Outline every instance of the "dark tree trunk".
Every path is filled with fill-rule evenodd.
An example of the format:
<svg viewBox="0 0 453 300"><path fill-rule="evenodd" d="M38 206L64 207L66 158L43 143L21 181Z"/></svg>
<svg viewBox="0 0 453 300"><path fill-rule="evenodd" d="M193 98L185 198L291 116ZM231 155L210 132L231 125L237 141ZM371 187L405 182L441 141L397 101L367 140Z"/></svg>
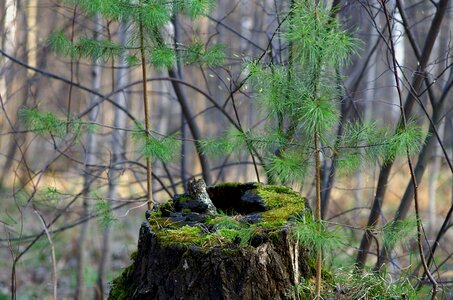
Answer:
<svg viewBox="0 0 453 300"><path fill-rule="evenodd" d="M131 283L138 283L129 299L259 299L291 299L291 288L299 282L299 276L310 277L313 272L307 264L307 252L290 238L287 231L283 231L277 236L255 248L245 248L233 250L217 247L208 252L203 251L198 247L193 246L188 249L176 246L166 247L162 245L145 222L140 231L140 241L137 258L134 264L134 269L130 275Z"/></svg>

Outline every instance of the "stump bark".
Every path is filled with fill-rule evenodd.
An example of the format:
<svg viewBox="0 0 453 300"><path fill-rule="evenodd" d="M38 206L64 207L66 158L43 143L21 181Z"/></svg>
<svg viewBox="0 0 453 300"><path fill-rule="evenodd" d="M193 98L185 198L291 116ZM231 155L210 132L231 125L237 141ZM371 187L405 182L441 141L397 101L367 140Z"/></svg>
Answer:
<svg viewBox="0 0 453 300"><path fill-rule="evenodd" d="M207 192L215 208L223 213L212 215L213 207L204 203L197 203L196 195L178 195L152 212L147 212L147 219L141 226L137 252L133 256L134 263L124 270L123 274L113 281L109 299L297 299L293 289L303 278L311 278L314 274L314 259L306 248L293 238L291 227L294 222L310 213L305 199L286 187L249 183L245 184L224 184L208 188Z"/></svg>

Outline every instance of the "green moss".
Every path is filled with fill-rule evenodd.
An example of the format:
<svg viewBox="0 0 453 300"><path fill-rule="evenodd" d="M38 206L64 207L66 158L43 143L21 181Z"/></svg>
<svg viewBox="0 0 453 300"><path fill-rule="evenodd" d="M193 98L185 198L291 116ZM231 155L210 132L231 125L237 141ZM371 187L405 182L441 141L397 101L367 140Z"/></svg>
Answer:
<svg viewBox="0 0 453 300"><path fill-rule="evenodd" d="M134 268L133 264L124 269L121 275L112 281L111 286L111 290L108 299L111 300L123 300L130 299L130 296L134 293L135 285L131 283L129 279L132 274Z"/></svg>
<svg viewBox="0 0 453 300"><path fill-rule="evenodd" d="M256 193L263 198L265 205L271 209L278 208L294 204L300 202L304 204L303 198L298 194L289 188L283 186L269 185L261 185L256 189Z"/></svg>
<svg viewBox="0 0 453 300"><path fill-rule="evenodd" d="M288 188L283 186L261 185L256 191L258 195L262 198L266 206L270 208L270 209L262 213L263 221L262 225L265 227L276 227L285 225L290 217L305 211L305 199L295 192Z"/></svg>
<svg viewBox="0 0 453 300"><path fill-rule="evenodd" d="M177 245L190 246L188 245L203 246L209 239L209 235L202 231L200 227L185 225L180 228L170 229L163 229L156 232L157 236L162 242L165 245Z"/></svg>
<svg viewBox="0 0 453 300"><path fill-rule="evenodd" d="M227 244L234 244L238 245L242 247L247 246L252 236L251 232L250 227L246 226L248 227L238 228L240 229L224 228L218 229L214 234L214 235L220 237L219 241L224 243Z"/></svg>
<svg viewBox="0 0 453 300"><path fill-rule="evenodd" d="M169 216L170 213L174 211L173 205L173 201L168 201L164 203L163 203L159 206L159 210L157 211L160 211L162 216Z"/></svg>
<svg viewBox="0 0 453 300"><path fill-rule="evenodd" d="M269 235L280 232L282 226L287 225L291 216L297 215L305 210L305 203L304 198L289 188L282 186L270 186L256 183L248 186L247 190L254 192L262 198L268 210L262 213L262 221L253 225L242 223L233 216L222 214L211 217L203 223L208 226L205 228L187 225L183 226L177 223L174 223L157 212L152 214L149 219L152 230L156 233L163 245L176 245L187 246L192 245L200 247L204 250L217 246L228 247L246 247L254 235ZM216 186L216 188L240 188L245 184L239 183L224 183ZM186 201L193 198L185 195L178 195L175 201ZM182 212L189 212L187 209Z"/></svg>
<svg viewBox="0 0 453 300"><path fill-rule="evenodd" d="M135 261L135 260L137 257L137 251L135 251L130 254L130 259L134 261Z"/></svg>
<svg viewBox="0 0 453 300"><path fill-rule="evenodd" d="M181 194L179 195L175 195L175 197L174 201L184 202L189 201L194 199L190 196L186 194Z"/></svg>
<svg viewBox="0 0 453 300"><path fill-rule="evenodd" d="M222 247L221 252L224 255L231 256L235 256L239 254L240 254L240 250L236 248L237 249L227 248L223 248Z"/></svg>
<svg viewBox="0 0 453 300"><path fill-rule="evenodd" d="M221 215L214 218L209 219L206 223L210 225L213 225L215 229L222 228L233 228L237 229L241 227L241 226L240 222L231 217L227 215Z"/></svg>

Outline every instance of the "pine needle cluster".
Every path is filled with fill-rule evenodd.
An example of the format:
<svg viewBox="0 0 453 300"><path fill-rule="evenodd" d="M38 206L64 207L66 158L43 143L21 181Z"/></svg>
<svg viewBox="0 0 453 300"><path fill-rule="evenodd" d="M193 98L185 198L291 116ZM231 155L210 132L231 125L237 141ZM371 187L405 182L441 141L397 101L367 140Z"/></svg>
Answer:
<svg viewBox="0 0 453 300"><path fill-rule="evenodd" d="M28 130L40 135L43 136L49 135L55 138L63 138L66 136L71 135L77 139L79 138L82 133L88 130L91 130L91 126L85 124L79 119L73 117L68 120L59 118L54 114L50 112L42 112L35 108L30 108L24 107L19 112L19 116Z"/></svg>
<svg viewBox="0 0 453 300"><path fill-rule="evenodd" d="M225 60L224 46L219 44L207 46L199 41L195 40L186 45L179 43L176 48L172 41L165 41L163 28L170 23L176 14L181 14L191 19L207 15L213 8L217 1L211 0L185 0L163 1L159 0L145 1L106 0L63 0L66 4L74 6L85 15L90 17L98 14L104 19L110 22L123 22L128 24L130 38L126 44L120 44L109 35L102 35L95 38L88 35L75 36L72 40L64 30L57 30L48 37L49 46L56 54L73 59L85 58L97 62L104 63L114 59L118 62L121 58L128 57L124 63L132 67L141 65L140 52L144 47L147 63L156 68L165 69L175 67L178 55L187 65L196 63L211 67L221 65ZM21 115L25 122L27 128L39 134L51 134L52 136L63 137L68 133L68 129L79 134L86 128L78 125L82 124L74 118L69 123L60 119L54 114L50 112L40 112L35 109L22 109ZM181 141L174 135L163 137L152 136L148 138L143 125L139 124L133 137L139 146L139 150L144 156L167 162L177 158ZM140 42L140 26L142 26L145 43L142 48Z"/></svg>
<svg viewBox="0 0 453 300"><path fill-rule="evenodd" d="M224 62L224 45L215 45L208 47L201 42L195 41L188 45L179 44L177 49L171 41L167 42L160 37L165 26L170 23L175 14L182 14L193 19L206 15L212 10L216 1L210 0L143 1L134 3L130 1L120 0L66 0L68 4L75 5L87 15L91 16L98 14L110 21L121 21L130 24L131 36L126 45L119 44L107 37L93 39L95 38L84 36L72 40L61 30L55 32L48 39L51 48L57 53L64 56L74 58L89 58L96 61L100 60L105 61L121 57L123 53L127 52L129 65L137 65L140 61L140 44L139 23L143 26L145 41L144 47L149 63L156 68L168 68L176 66L177 52L186 64L198 63L209 66L218 66Z"/></svg>
<svg viewBox="0 0 453 300"><path fill-rule="evenodd" d="M166 136L162 136L152 135L148 137L145 130L141 124L137 124L136 130L134 130L132 138L139 146L140 152L146 157L153 159L157 159L163 162L169 162L173 161L179 157L179 150L181 146L181 140L177 134Z"/></svg>

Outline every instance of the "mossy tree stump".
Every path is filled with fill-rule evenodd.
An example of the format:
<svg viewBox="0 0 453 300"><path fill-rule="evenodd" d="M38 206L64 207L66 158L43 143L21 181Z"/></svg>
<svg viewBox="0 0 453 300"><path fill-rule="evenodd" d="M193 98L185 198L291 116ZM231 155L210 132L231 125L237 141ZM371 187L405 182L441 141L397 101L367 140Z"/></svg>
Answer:
<svg viewBox="0 0 453 300"><path fill-rule="evenodd" d="M167 203L147 213L147 219L141 226L137 252L133 256L134 263L124 271L122 275L113 281L109 299L296 299L293 287L299 283L302 278L311 278L315 272L313 266L314 259L307 249L293 238L291 231L292 224L301 218L311 217L306 201L292 190L282 186L272 186L253 183L227 183L207 188L207 192L218 213L213 215L210 203L200 202L197 196L192 194L177 195Z"/></svg>

